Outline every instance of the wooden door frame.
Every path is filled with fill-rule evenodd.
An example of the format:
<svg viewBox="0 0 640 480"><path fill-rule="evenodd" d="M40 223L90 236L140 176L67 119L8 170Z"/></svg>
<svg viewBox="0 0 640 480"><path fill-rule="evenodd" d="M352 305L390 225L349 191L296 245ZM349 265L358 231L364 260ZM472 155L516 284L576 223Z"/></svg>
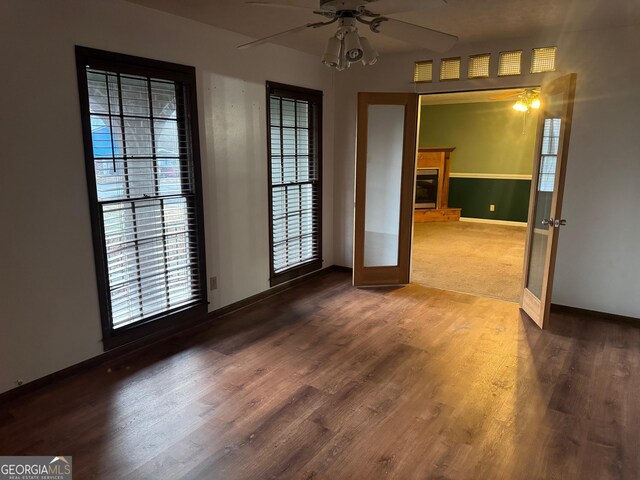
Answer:
<svg viewBox="0 0 640 480"><path fill-rule="evenodd" d="M542 135L545 116L543 105L539 115L532 181L529 204L522 283L522 295L520 305L536 324L544 329L544 322L549 316L559 233L559 229L551 226L550 237L547 242L547 252L545 263L544 272L549 272L543 276L541 299L539 299L526 288L529 273L530 251L535 225L535 204L539 183L539 171L542 154ZM577 73L570 73L550 80L547 84L545 93L552 95L562 88L566 88L564 101L568 107L563 111L562 126L563 130L559 139L558 150L560 154L558 158L560 164L554 184L554 193L550 210L550 216L555 219L561 219L564 193L570 136L571 132ZM538 317L533 316L526 310L539 312ZM543 83L541 90L546 87Z"/></svg>
<svg viewBox="0 0 640 480"><path fill-rule="evenodd" d="M364 267L365 210L366 206L366 182L367 148L357 148L356 155L354 219L353 284L357 286L375 286L408 284L410 276L411 245L412 241L415 168L418 127L419 94L403 92L398 93L358 92L357 131L357 145L367 145L368 133L368 105L400 105L399 101L404 101L405 109L404 122L400 206L398 252L398 265L391 267ZM415 111L409 107L415 103Z"/></svg>

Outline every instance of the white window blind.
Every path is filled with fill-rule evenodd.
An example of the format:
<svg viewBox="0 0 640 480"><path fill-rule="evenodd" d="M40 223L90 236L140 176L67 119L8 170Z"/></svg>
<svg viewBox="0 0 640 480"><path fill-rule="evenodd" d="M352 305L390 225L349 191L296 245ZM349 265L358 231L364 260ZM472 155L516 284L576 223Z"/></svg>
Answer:
<svg viewBox="0 0 640 480"><path fill-rule="evenodd" d="M199 270L198 230L193 160L184 107L185 98L179 82L88 67L86 71L92 150L92 159L97 199L96 205L102 237L103 254L106 265L107 302L110 325L114 330L185 308L202 300L201 277Z"/></svg>
<svg viewBox="0 0 640 480"><path fill-rule="evenodd" d="M553 192L555 183L557 160L560 136L561 118L546 118L544 121L542 143L541 161L539 174L538 191L547 192Z"/></svg>
<svg viewBox="0 0 640 480"><path fill-rule="evenodd" d="M320 129L322 97L318 95L306 94L296 91L288 92L283 87L269 88L269 148L271 215L271 271L272 279L297 268L313 262L317 263L321 261L321 196Z"/></svg>

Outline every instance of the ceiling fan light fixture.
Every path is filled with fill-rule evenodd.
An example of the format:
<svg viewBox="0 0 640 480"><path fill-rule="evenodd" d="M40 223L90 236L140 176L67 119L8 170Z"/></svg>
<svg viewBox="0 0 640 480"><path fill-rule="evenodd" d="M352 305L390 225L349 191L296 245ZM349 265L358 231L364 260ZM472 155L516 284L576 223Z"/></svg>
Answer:
<svg viewBox="0 0 640 480"><path fill-rule="evenodd" d="M351 63L359 61L363 58L364 52L360 40L359 36L355 30L350 30L345 34L344 39L344 55L347 61Z"/></svg>
<svg viewBox="0 0 640 480"><path fill-rule="evenodd" d="M513 109L520 112L527 112L529 108L528 107L523 101L519 100L513 105Z"/></svg>
<svg viewBox="0 0 640 480"><path fill-rule="evenodd" d="M327 42L326 48L322 58L322 62L327 66L333 68L337 68L340 63L342 42L338 38L334 37L330 37Z"/></svg>
<svg viewBox="0 0 640 480"><path fill-rule="evenodd" d="M367 38L363 37L360 37L360 42L363 50L363 54L362 61L363 65L372 65L376 63L378 59L379 54L371 45Z"/></svg>
<svg viewBox="0 0 640 480"><path fill-rule="evenodd" d="M311 29L337 24L338 30L328 42L321 58L323 64L340 71L349 68L352 64L360 62L364 65L372 65L377 62L379 54L371 45L368 40L358 34L358 26L366 25L374 34L382 34L392 38L415 46L424 47L437 51L445 51L452 47L458 39L456 36L411 23L384 16L384 10L400 12L396 6L390 10L381 5L383 11L378 13L369 9L369 4L377 0L319 0L320 6L315 9L305 5L293 5L290 0L267 0L259 2L244 2L249 5L264 7L302 9L323 17L321 21L312 22L242 44L237 48L248 48L274 42L281 37ZM429 2L414 0L412 4L422 10L421 4L428 4ZM341 42L341 48L337 49L337 42Z"/></svg>
<svg viewBox="0 0 640 480"><path fill-rule="evenodd" d="M539 93L532 89L525 89L519 96L516 102L512 106L514 110L525 113L529 111L530 109L535 110L539 109L541 106L541 101Z"/></svg>
<svg viewBox="0 0 640 480"><path fill-rule="evenodd" d="M334 24L338 26L337 32L328 41L321 59L323 64L338 70L345 70L352 64L360 62L364 65L374 65L377 61L379 54L364 37L358 35L358 25L365 25L372 33L384 35L415 46L426 47L440 52L451 48L458 38L449 34L411 23L384 16L384 11L379 13L369 10L369 4L377 0L319 0L319 9L304 5L293 5L290 0L266 0L264 1L245 1L246 4L262 7L301 9L323 17L321 21L312 22L242 44L238 48L249 48L268 43L272 43L280 38L310 29L315 29ZM413 1L420 8L420 4L429 4L424 1ZM338 42L342 43L341 48L337 48ZM392 10L398 12L395 6Z"/></svg>
<svg viewBox="0 0 640 480"><path fill-rule="evenodd" d="M341 44L339 60L338 65L335 67L337 71L343 71L347 68L349 67L349 62L346 61L344 53L345 52L344 41L343 39L340 39L340 44Z"/></svg>

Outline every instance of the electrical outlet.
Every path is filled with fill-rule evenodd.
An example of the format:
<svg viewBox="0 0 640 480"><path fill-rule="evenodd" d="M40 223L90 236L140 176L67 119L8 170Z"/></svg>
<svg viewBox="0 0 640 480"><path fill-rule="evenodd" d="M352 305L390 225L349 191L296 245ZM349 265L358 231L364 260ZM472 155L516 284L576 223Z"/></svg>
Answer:
<svg viewBox="0 0 640 480"><path fill-rule="evenodd" d="M495 210L495 206L494 204L490 204L489 209L492 212L496 211Z"/></svg>
<svg viewBox="0 0 640 480"><path fill-rule="evenodd" d="M217 277L215 276L211 277L210 278L210 290L216 290L217 288Z"/></svg>

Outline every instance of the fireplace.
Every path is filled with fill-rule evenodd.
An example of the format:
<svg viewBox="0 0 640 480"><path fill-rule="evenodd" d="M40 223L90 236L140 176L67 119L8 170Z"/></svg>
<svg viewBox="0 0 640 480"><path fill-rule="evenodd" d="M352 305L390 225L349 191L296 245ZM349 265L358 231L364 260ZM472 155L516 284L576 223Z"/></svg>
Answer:
<svg viewBox="0 0 640 480"><path fill-rule="evenodd" d="M435 209L437 207L438 197L439 173L439 169L435 168L418 168L416 179L415 208Z"/></svg>
<svg viewBox="0 0 640 480"><path fill-rule="evenodd" d="M424 147L419 149L417 157L415 193L415 206L413 220L417 223L424 222L459 221L461 209L448 207L449 188L450 182L451 154L456 147Z"/></svg>

